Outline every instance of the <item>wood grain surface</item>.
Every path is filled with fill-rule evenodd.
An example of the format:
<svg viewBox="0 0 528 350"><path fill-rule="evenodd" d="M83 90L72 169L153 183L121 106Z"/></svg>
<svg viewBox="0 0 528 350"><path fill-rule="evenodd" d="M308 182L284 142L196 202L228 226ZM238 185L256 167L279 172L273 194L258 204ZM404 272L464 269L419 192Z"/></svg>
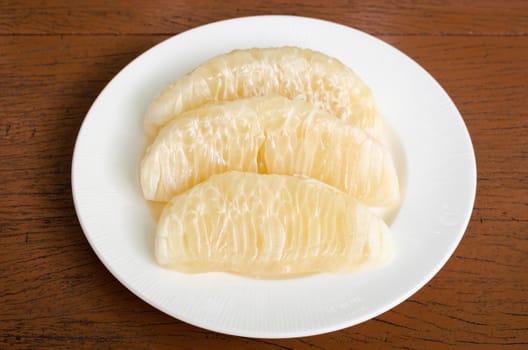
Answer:
<svg viewBox="0 0 528 350"><path fill-rule="evenodd" d="M330 5L322 1L287 2L275 1L129 1L123 2L0 1L0 268L0 349L437 349L528 349L528 1L334 1ZM108 81L134 57L166 38L187 29L216 20L256 14L290 14L317 17L352 26L378 36L415 59L435 77L455 101L472 136L477 159L478 187L474 211L464 238L449 262L424 288L399 306L365 323L340 331L313 337L275 340L233 337L196 328L165 315L134 296L109 273L91 250L77 221L71 198L70 173L72 151L78 129L91 103Z"/></svg>

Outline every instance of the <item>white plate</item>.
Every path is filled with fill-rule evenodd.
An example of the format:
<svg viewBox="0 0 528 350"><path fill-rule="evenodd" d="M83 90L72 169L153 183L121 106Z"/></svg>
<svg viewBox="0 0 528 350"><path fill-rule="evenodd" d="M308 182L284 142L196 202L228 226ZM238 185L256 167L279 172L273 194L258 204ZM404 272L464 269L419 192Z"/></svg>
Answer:
<svg viewBox="0 0 528 350"><path fill-rule="evenodd" d="M450 257L463 235L472 211L476 185L476 165L471 140L460 114L446 93L428 73L404 54L378 39L348 27L320 20L287 16L262 16L228 20L207 25L185 32L161 43L140 56L123 69L103 90L87 114L78 136L73 157L72 172L73 197L79 220L88 240L100 259L118 280L143 300L164 312L186 322L219 332L243 336L273 338L307 336L336 330L357 324L383 313L409 297L432 278ZM221 273L188 275L161 269L153 258L153 233L155 224L140 193L137 177L137 166L144 144L142 120L148 102L167 84L213 56L235 49L283 45L307 47L338 58L354 70L372 89L379 106L400 141L399 169L405 176L404 198L400 211L391 225L396 241L396 259L385 268L344 275L323 274L288 280L257 280Z"/></svg>

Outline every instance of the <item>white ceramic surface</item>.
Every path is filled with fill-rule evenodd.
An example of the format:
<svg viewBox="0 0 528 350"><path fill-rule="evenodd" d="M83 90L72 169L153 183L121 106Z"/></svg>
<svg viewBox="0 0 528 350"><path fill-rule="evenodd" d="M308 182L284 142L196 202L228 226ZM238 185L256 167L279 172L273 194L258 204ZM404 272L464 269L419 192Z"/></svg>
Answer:
<svg viewBox="0 0 528 350"><path fill-rule="evenodd" d="M75 205L82 228L97 255L114 276L139 297L164 312L186 322L223 333L253 337L276 338L304 336L333 331L357 324L383 313L408 298L432 278L450 257L463 235L473 207L476 185L475 158L470 138L462 118L450 98L435 80L415 62L391 46L358 30L321 20L287 16L262 16L235 19L209 24L172 37L141 55L121 71L103 90L87 114L78 136L72 163L72 186ZM372 89L378 104L399 141L396 153L400 173L404 179L404 199L400 210L391 225L396 240L396 258L385 268L344 275L323 274L288 280L257 280L221 273L188 275L159 268L153 257L153 235L155 224L141 195L137 177L137 166L144 144L142 121L147 104L167 84L213 56L235 49L284 45L307 47L336 57L353 69Z"/></svg>

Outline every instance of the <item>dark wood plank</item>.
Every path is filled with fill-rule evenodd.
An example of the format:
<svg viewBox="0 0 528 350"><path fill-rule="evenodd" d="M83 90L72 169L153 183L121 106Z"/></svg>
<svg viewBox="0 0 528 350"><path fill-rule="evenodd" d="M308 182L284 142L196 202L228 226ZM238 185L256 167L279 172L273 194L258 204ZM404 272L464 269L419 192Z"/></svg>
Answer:
<svg viewBox="0 0 528 350"><path fill-rule="evenodd" d="M515 35L528 33L528 4L523 0L500 2L491 0L481 1L477 4L473 1L435 1L419 2L411 0L396 1L388 0L379 1L341 0L328 2L315 0L299 1L291 3L276 0L245 2L228 0L213 5L207 0L196 0L191 2L163 0L153 1L130 0L125 3L104 1L100 0L67 2L58 0L34 1L2 1L0 8L0 33L32 34L53 33L71 34L76 33L90 34L95 33L115 34L129 33L175 34L198 25L234 17L270 14L282 14L299 15L324 19L346 24L374 34L427 34L442 35L464 34L468 35L497 34Z"/></svg>
<svg viewBox="0 0 528 350"><path fill-rule="evenodd" d="M464 117L476 147L479 179L477 200L469 228L460 246L442 271L425 287L409 300L375 319L342 331L319 336L284 340L263 340L232 337L196 328L165 315L139 300L110 275L92 252L80 229L72 206L70 184L70 161L76 133L92 101L114 74L134 57L167 36L6 36L0 37L0 164L0 245L4 248L0 258L0 348L18 349L39 348L45 349L96 348L174 349L207 348L232 349L358 349L367 346L379 349L443 349L456 346L472 349L524 349L528 343L528 311L526 266L528 253L528 175L528 160L525 143L528 138L527 88L528 37L459 37L387 36L381 37L408 53L432 73L453 97Z"/></svg>

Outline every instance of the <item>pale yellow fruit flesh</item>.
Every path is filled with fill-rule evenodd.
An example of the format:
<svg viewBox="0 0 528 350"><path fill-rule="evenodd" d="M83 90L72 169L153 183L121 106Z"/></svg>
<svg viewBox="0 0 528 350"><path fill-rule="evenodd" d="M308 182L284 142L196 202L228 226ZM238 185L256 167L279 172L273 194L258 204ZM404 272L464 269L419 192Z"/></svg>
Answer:
<svg viewBox="0 0 528 350"><path fill-rule="evenodd" d="M252 172L258 172L257 156L264 139L264 133L260 126L254 109L239 103L237 109L230 109L222 105L211 105L190 112L167 125L147 149L140 163L140 181L144 196L147 200L160 201L167 201L176 195L209 178L209 176L231 170L238 170Z"/></svg>
<svg viewBox="0 0 528 350"><path fill-rule="evenodd" d="M290 98L301 99L317 105L340 118L364 129L376 138L382 133L379 117L371 91L353 71L336 59L312 50L292 47L281 47L279 48L257 48L245 50L237 50L211 59L169 86L151 103L145 117L145 130L149 138L155 136L161 127L182 113L210 102L232 100L240 98L276 94Z"/></svg>
<svg viewBox="0 0 528 350"><path fill-rule="evenodd" d="M379 266L387 262L392 255L392 240L390 231L384 222L350 196L320 182L314 180L282 175L263 175L250 173L229 172L214 176L171 200L163 210L157 229L155 243L155 252L157 260L161 265L187 273L222 271L257 277L273 278L322 272L350 272L366 266Z"/></svg>
<svg viewBox="0 0 528 350"><path fill-rule="evenodd" d="M150 200L165 201L214 175L230 170L305 176L319 180L350 194L369 206L393 206L399 202L399 186L396 172L391 155L385 146L360 129L306 102L277 96L266 96L208 105L184 114L164 127L154 142L147 150L141 163L140 178L145 198Z"/></svg>

